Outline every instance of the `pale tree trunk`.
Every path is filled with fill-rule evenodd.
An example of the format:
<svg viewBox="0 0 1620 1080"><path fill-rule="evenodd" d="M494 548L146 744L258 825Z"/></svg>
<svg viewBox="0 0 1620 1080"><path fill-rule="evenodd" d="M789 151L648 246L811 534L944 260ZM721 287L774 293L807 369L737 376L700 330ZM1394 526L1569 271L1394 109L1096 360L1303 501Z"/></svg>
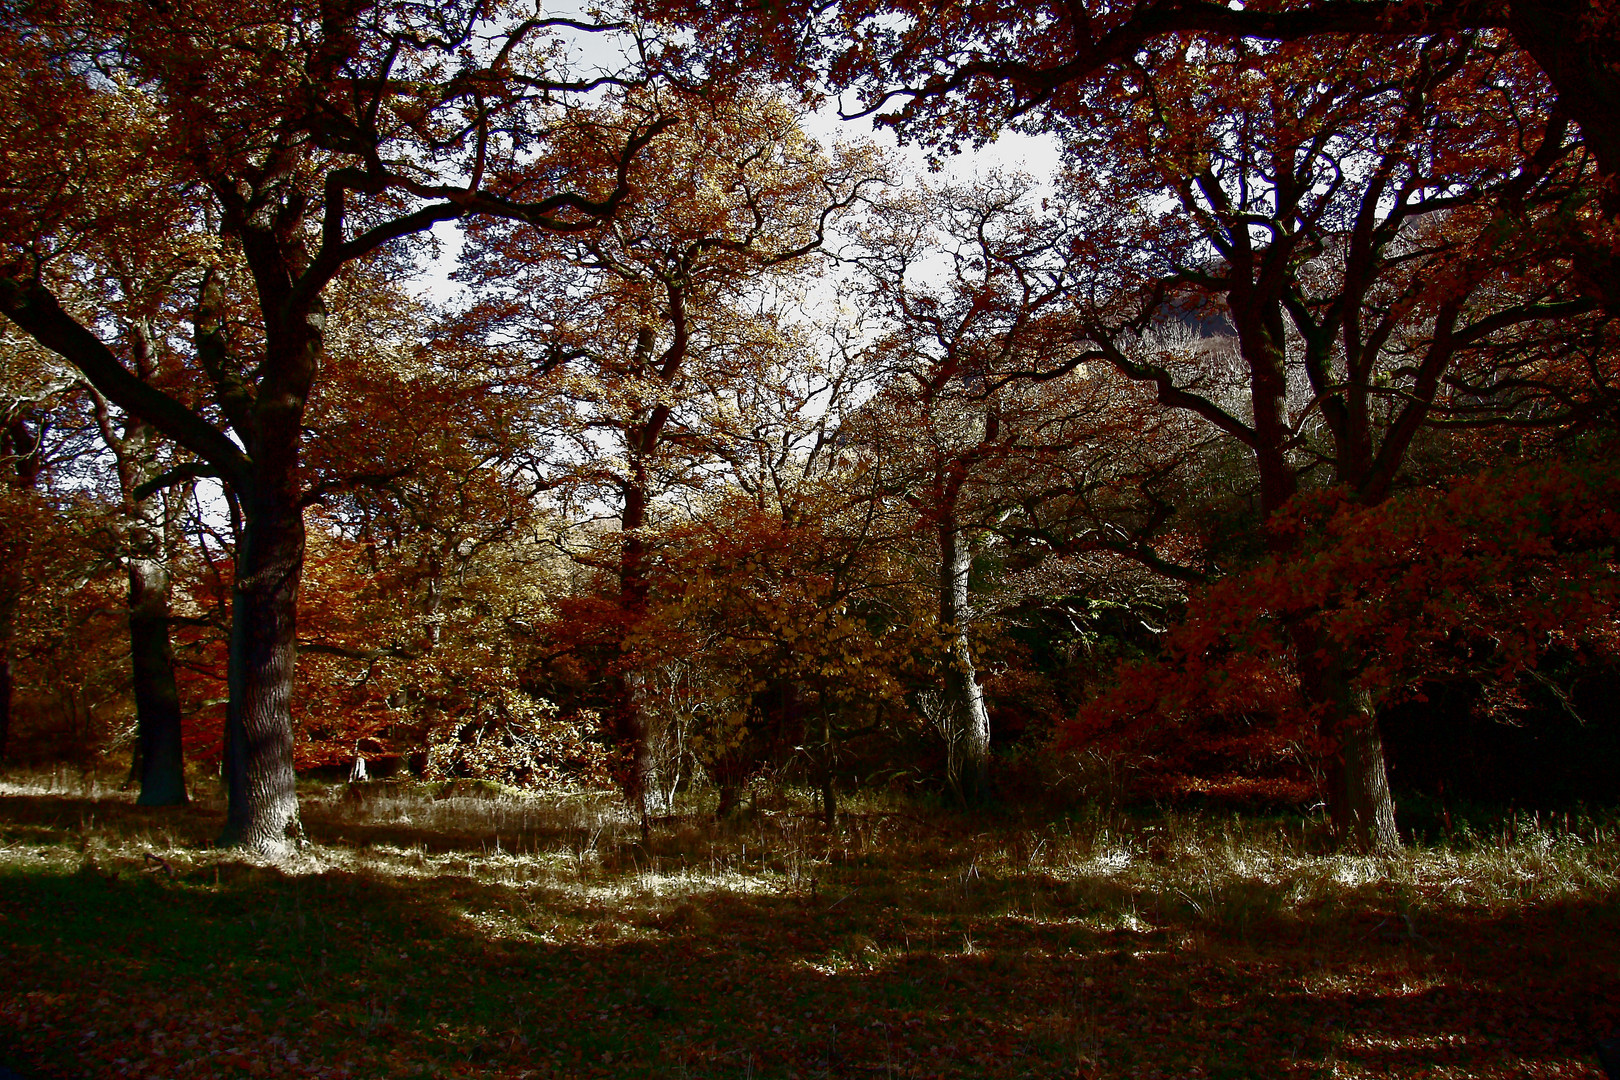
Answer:
<svg viewBox="0 0 1620 1080"><path fill-rule="evenodd" d="M1301 630L1294 634L1302 693L1318 715L1318 733L1324 747L1327 802L1333 834L1340 848L1377 853L1393 853L1401 848L1380 730L1368 690L1354 686L1341 657L1313 631Z"/></svg>
<svg viewBox="0 0 1620 1080"><path fill-rule="evenodd" d="M227 818L222 843L238 844L275 857L303 838L296 794L290 714L296 663L296 602L306 539L301 510L294 499L273 497L242 500L243 528L236 560L228 675L229 681L225 772L228 794Z"/></svg>
<svg viewBox="0 0 1620 1080"><path fill-rule="evenodd" d="M973 553L963 530L949 518L937 528L940 553L939 576L939 621L948 637L940 720L949 744L951 783L965 804L982 803L989 795L990 724L982 688L978 683L968 635L970 614L968 588Z"/></svg>

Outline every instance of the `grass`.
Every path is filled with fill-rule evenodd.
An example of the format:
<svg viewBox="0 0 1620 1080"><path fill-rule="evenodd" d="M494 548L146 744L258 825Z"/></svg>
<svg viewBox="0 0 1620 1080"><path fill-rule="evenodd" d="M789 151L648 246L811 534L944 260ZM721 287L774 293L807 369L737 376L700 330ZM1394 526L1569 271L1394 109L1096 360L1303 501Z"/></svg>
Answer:
<svg viewBox="0 0 1620 1080"><path fill-rule="evenodd" d="M223 811L209 801L178 811L135 807L128 795L58 774L0 786L0 1060L40 1077L384 1076L927 1077L1600 1077L1582 1025L1620 1031L1620 850L1606 821L1513 819L1388 859L1331 856L1309 820L1172 812L1036 821L1005 813L975 818L880 801L861 803L830 833L791 795L774 795L737 822L716 824L703 806L657 823L647 841L610 798L592 793L542 799L482 786L311 788L302 793L311 846L293 863L270 867L209 846Z"/></svg>

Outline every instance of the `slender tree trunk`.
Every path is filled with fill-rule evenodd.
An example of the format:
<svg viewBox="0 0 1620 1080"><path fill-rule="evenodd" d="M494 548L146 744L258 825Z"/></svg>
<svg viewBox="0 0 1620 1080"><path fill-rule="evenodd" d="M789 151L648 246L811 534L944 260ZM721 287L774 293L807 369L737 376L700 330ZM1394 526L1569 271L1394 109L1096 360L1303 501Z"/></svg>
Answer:
<svg viewBox="0 0 1620 1080"><path fill-rule="evenodd" d="M170 607L170 581L168 568L159 553L134 554L128 559L129 603L128 622L130 635L132 676L137 716L137 753L141 788L137 804L155 806L186 804L179 696L175 678L169 625Z"/></svg>
<svg viewBox="0 0 1620 1080"><path fill-rule="evenodd" d="M17 608L27 584L20 565L0 566L0 766L7 761L14 695L14 678L11 659ZM7 486L16 490L31 490L36 486L42 467L40 426L32 423L26 412L9 422L0 433L0 454L11 459L13 472L4 478Z"/></svg>
<svg viewBox="0 0 1620 1080"><path fill-rule="evenodd" d="M826 690L823 686L820 691L823 726L823 747L821 789L822 813L824 826L829 830L835 828L837 817L837 805L835 771L836 759L835 734L831 711L828 707Z"/></svg>
<svg viewBox="0 0 1620 1080"><path fill-rule="evenodd" d="M613 680L613 735L626 756L623 784L626 798L641 817L645 831L648 812L648 794L654 790L656 765L653 754L643 672L621 666ZM626 634L644 617L649 593L646 565L648 550L640 531L646 522L649 482L639 449L648 436L634 433L631 474L622 491L621 525L623 536L619 570L620 606L623 613Z"/></svg>
<svg viewBox="0 0 1620 1080"><path fill-rule="evenodd" d="M229 659L230 704L228 708L225 771L228 793L227 819L222 843L242 845L275 857L302 838L296 793L290 713L296 662L296 602L306 542L301 510L294 499L274 496L243 500L243 528L236 563Z"/></svg>
<svg viewBox="0 0 1620 1080"><path fill-rule="evenodd" d="M1367 691L1352 686L1345 664L1315 633L1303 629L1295 634L1301 687L1307 701L1319 713L1318 732L1325 749L1326 796L1334 837L1340 848L1381 853L1395 852L1401 847L1378 720Z"/></svg>
<svg viewBox="0 0 1620 1080"><path fill-rule="evenodd" d="M13 679L9 655L0 655L0 767L6 766L11 722L11 708L13 693Z"/></svg>
<svg viewBox="0 0 1620 1080"><path fill-rule="evenodd" d="M962 529L949 518L938 529L940 554L939 575L939 618L941 626L950 628L941 710L946 736L950 743L951 781L964 805L983 802L989 795L990 724L982 688L978 683L968 635L969 608L968 587L973 552Z"/></svg>

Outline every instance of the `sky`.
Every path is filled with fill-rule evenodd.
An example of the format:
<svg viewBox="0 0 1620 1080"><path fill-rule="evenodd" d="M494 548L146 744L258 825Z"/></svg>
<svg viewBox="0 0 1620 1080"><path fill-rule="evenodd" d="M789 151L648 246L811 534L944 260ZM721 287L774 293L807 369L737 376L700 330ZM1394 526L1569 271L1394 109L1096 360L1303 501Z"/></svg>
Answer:
<svg viewBox="0 0 1620 1080"><path fill-rule="evenodd" d="M837 100L830 100L805 120L804 128L821 142L873 140L904 162L907 172L931 181L965 183L991 171L1021 171L1042 182L1054 174L1060 157L1056 139L1049 135L1032 136L1014 132L1003 132L996 141L982 148L966 148L959 154L946 157L939 172L930 175L925 149L915 145L901 145L890 128L875 129L870 116L847 121L840 117ZM441 224L432 231L438 242L439 256L418 278L418 288L436 303L449 303L461 290L450 278L461 249L460 225L450 222ZM566 36L575 72L621 70L627 61L621 46L613 36L574 32ZM587 4L543 2L544 14L554 17L584 19Z"/></svg>

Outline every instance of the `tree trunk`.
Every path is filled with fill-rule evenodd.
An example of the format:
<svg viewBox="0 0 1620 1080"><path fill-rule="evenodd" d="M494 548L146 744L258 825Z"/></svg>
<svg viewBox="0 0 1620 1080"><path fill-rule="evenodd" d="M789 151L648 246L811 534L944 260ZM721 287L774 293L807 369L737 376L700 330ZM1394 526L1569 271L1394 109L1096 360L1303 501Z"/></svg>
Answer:
<svg viewBox="0 0 1620 1080"><path fill-rule="evenodd" d="M296 794L290 712L296 664L296 602L306 539L301 510L292 498L243 498L243 528L237 558L237 575L233 590L225 771L228 793L227 821L221 843L241 845L276 858L302 838Z"/></svg>
<svg viewBox="0 0 1620 1080"><path fill-rule="evenodd" d="M1393 801L1388 783L1384 750L1377 718L1364 700L1362 705L1339 713L1327 734L1331 749L1328 763L1329 805L1333 834L1342 848L1380 853L1393 853L1401 848Z"/></svg>
<svg viewBox="0 0 1620 1080"><path fill-rule="evenodd" d="M139 766L141 790L136 804L153 806L186 804L179 697L175 678L169 625L170 605L169 571L162 558L136 553L128 559L129 603L128 622L130 635L132 676L137 716Z"/></svg>
<svg viewBox="0 0 1620 1080"><path fill-rule="evenodd" d="M982 688L978 684L968 636L969 607L968 584L973 554L962 529L949 520L938 528L940 555L939 578L939 621L949 636L940 714L949 747L950 782L964 804L982 803L989 795L990 726Z"/></svg>
<svg viewBox="0 0 1620 1080"><path fill-rule="evenodd" d="M623 781L625 797L640 816L645 832L648 812L648 796L657 781L646 704L645 675L639 671L621 668L614 679L614 737L627 756ZM633 450L629 477L622 490L621 527L623 533L619 572L619 602L627 635L645 615L650 588L646 573L647 545L639 530L646 524L650 484L640 447L650 437L643 434L630 439ZM643 341L650 340L644 331Z"/></svg>
<svg viewBox="0 0 1620 1080"><path fill-rule="evenodd" d="M1601 302L1611 314L1620 314L1620 258L1610 238L1615 225L1620 224L1620 11L1611 4L1540 0L1514 0L1508 22L1516 42L1533 57L1556 88L1560 107L1580 126L1583 145L1591 153L1603 178L1602 216L1567 239L1578 286Z"/></svg>
<svg viewBox="0 0 1620 1080"><path fill-rule="evenodd" d="M1318 732L1325 750L1326 796L1334 838L1342 849L1390 854L1401 847L1378 722L1368 691L1353 686L1342 658L1313 631L1302 630L1295 633L1301 688L1306 700L1318 714Z"/></svg>
<svg viewBox="0 0 1620 1080"><path fill-rule="evenodd" d="M13 681L10 658L6 655L0 655L0 768L6 764L11 720L11 708L13 693Z"/></svg>
<svg viewBox="0 0 1620 1080"><path fill-rule="evenodd" d="M186 804L180 708L169 625L171 582L168 558L168 510L163 496L157 493L138 501L136 491L158 471L149 452L156 435L148 425L131 418L121 441L115 437L110 424L103 421L104 437L118 459L120 481L125 497L128 597L127 621L130 638L131 671L137 718L137 739L133 765L141 786L138 805L162 806Z"/></svg>
<svg viewBox="0 0 1620 1080"><path fill-rule="evenodd" d="M0 766L6 765L7 761L14 695L14 678L11 659L14 633L15 612L22 586L20 571L9 569L0 572Z"/></svg>
<svg viewBox="0 0 1620 1080"><path fill-rule="evenodd" d="M828 707L826 690L824 686L821 690L821 706L824 742L822 760L821 795L823 825L829 830L835 828L837 817L837 803L835 774L836 760L835 734L831 711Z"/></svg>
<svg viewBox="0 0 1620 1080"><path fill-rule="evenodd" d="M621 671L614 677L613 736L625 755L622 782L625 798L645 825L649 812L648 797L655 784L655 766L644 698L644 676L639 671Z"/></svg>

